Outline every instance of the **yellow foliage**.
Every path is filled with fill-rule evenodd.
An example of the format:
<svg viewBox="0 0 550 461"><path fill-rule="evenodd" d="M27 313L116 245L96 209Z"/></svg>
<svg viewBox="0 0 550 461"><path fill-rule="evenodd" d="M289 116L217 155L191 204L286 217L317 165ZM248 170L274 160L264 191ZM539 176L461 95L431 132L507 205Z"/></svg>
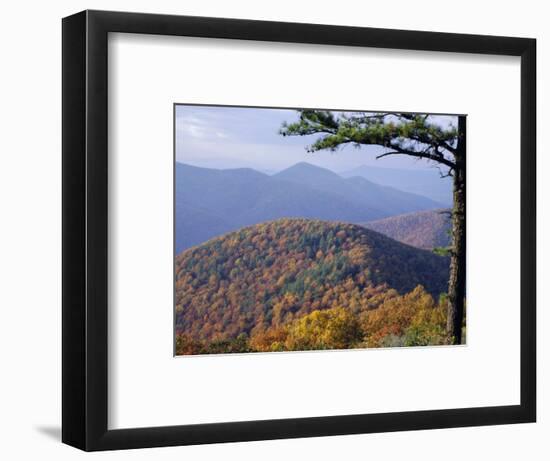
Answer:
<svg viewBox="0 0 550 461"><path fill-rule="evenodd" d="M362 339L362 334L357 317L348 310L338 307L324 310L317 310L296 320L288 326L287 330L288 334L286 339L285 344L287 350L307 350L330 349L342 349L350 347Z"/></svg>
<svg viewBox="0 0 550 461"><path fill-rule="evenodd" d="M446 315L445 306L436 306L432 297L420 284L412 291L402 296L397 296L387 300L376 309L367 312L362 323L362 327L365 333L365 346L370 347L381 347L395 344L398 337L400 345L433 345L445 343L445 329Z"/></svg>

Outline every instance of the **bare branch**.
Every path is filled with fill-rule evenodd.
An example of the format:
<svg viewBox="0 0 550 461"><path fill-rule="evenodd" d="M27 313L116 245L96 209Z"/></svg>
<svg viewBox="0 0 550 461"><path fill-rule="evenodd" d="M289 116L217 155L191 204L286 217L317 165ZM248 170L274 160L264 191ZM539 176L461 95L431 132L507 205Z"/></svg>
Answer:
<svg viewBox="0 0 550 461"><path fill-rule="evenodd" d="M453 177L453 174L452 169L449 169L447 173L444 173L439 165L435 165L435 166L438 170L441 179L442 178Z"/></svg>
<svg viewBox="0 0 550 461"><path fill-rule="evenodd" d="M395 151L392 151L377 155L375 158L378 159L388 156L393 155L401 155L399 154L408 155L412 155L410 154L405 154L402 152Z"/></svg>
<svg viewBox="0 0 550 461"><path fill-rule="evenodd" d="M455 170L455 164L441 155L433 154L426 151L416 151L403 149L396 146L389 146L395 150L388 152L376 156L376 160L390 155L407 155L418 158L431 160L445 165L451 170Z"/></svg>
<svg viewBox="0 0 550 461"><path fill-rule="evenodd" d="M442 147L447 150L453 154L455 154L457 153L457 149L453 147L445 141L440 141L439 143L440 147Z"/></svg>

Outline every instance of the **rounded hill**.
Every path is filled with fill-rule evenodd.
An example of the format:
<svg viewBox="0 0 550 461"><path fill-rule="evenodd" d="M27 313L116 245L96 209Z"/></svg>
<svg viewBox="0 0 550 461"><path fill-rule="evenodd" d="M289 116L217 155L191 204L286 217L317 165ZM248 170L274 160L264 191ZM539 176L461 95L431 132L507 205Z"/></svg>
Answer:
<svg viewBox="0 0 550 461"><path fill-rule="evenodd" d="M435 297L447 290L449 263L447 258L403 244L362 226L344 223L304 219L280 219L247 227L211 240L201 245L182 252L176 258L176 331L200 340L227 339L284 324L315 311L338 307L358 313L378 307L390 295L407 293L420 284Z"/></svg>

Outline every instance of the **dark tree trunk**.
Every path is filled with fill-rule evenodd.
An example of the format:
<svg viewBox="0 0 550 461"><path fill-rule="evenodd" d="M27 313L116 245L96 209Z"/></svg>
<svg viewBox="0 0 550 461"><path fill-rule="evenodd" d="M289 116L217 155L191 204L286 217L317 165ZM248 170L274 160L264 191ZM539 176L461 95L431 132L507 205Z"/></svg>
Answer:
<svg viewBox="0 0 550 461"><path fill-rule="evenodd" d="M447 333L451 344L462 344L462 325L464 313L466 280L466 116L459 116L458 128L459 134L456 157L456 165L453 175L453 199L452 222L452 245L448 294L447 321Z"/></svg>

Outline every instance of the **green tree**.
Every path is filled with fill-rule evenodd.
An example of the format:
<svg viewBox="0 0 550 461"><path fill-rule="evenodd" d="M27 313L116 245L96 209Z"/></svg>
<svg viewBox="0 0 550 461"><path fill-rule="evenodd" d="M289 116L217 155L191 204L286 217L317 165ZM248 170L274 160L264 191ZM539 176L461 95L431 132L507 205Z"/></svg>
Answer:
<svg viewBox="0 0 550 461"><path fill-rule="evenodd" d="M465 298L466 230L466 116L458 116L458 126L445 128L434 122L430 115L402 113L336 113L331 111L309 110L299 110L299 120L293 123L284 123L279 132L284 136L301 136L316 135L317 137L307 149L311 152L328 149L334 151L348 144L358 147L365 145L374 145L383 147L386 151L376 156L377 159L394 155L404 155L434 163L439 167L442 177L451 176L453 181L452 233L450 275L448 287L447 324L447 332L450 342L457 344L462 342L462 322Z"/></svg>

